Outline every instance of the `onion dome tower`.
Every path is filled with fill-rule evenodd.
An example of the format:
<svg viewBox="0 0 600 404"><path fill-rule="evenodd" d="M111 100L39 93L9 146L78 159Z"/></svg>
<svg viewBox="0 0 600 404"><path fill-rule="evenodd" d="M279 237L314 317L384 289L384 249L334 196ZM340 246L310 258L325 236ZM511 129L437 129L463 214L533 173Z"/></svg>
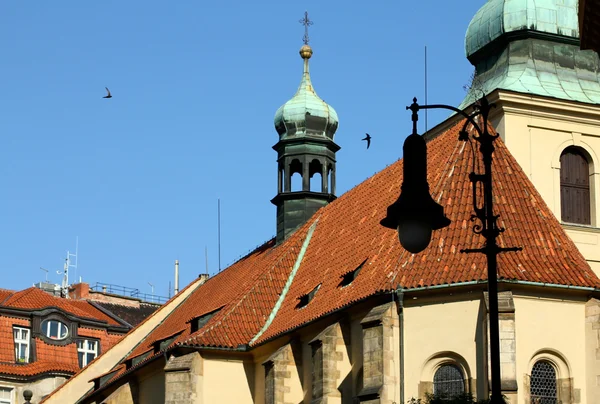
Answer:
<svg viewBox="0 0 600 404"><path fill-rule="evenodd" d="M305 12L304 20L299 21L305 25L304 43L299 52L304 65L301 83L295 95L277 110L274 120L275 128L279 135L279 141L272 147L278 154L278 193L271 201L277 208L277 234L276 239L278 243L285 239L297 228L304 223L319 209L335 199L335 154L340 148L333 140L338 124L337 112L317 95L312 85L309 70L309 60L314 52L308 44L308 26L312 24ZM301 189L292 189L292 176L297 173L301 178Z"/></svg>
<svg viewBox="0 0 600 404"><path fill-rule="evenodd" d="M465 49L467 58L475 66L476 72L470 91L460 107L465 108L483 95L499 89L550 97L565 100L596 104L600 103L600 68L598 56L595 52L579 50L578 2L574 0L488 0L475 15L469 25L465 39Z"/></svg>

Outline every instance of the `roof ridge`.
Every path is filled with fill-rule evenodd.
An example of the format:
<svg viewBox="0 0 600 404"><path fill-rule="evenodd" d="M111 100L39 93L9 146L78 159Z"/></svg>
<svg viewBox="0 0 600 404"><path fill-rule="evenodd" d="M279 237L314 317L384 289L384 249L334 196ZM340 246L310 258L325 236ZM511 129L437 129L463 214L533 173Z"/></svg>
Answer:
<svg viewBox="0 0 600 404"><path fill-rule="evenodd" d="M250 340L249 345L250 345L260 338L260 337L268 328L271 324L288 292L290 287L303 259L319 219L319 215L310 227L305 237L300 251L296 259L296 261L280 295L271 312L266 322L256 335Z"/></svg>

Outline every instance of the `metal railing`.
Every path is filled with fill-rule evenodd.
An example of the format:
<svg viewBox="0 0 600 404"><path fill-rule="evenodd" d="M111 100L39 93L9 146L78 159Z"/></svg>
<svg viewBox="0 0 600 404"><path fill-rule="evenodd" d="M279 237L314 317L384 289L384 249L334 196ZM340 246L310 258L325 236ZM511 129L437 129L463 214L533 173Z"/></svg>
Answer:
<svg viewBox="0 0 600 404"><path fill-rule="evenodd" d="M117 295L136 298L142 301L152 303L163 304L168 301L168 297L160 296L155 294L143 293L137 288L132 288L119 285L109 284L107 283L97 282L92 286L90 286L90 289L97 292L107 293Z"/></svg>

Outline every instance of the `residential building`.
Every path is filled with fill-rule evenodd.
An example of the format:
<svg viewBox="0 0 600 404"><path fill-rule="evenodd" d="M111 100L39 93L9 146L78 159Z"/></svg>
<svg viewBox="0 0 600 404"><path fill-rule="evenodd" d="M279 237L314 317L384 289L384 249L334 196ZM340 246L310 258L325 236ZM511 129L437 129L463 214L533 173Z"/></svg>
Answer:
<svg viewBox="0 0 600 404"><path fill-rule="evenodd" d="M16 403L26 388L34 393L34 404L50 393L72 375L88 365L99 355L114 345L130 330L131 326L109 312L90 302L83 300L66 299L50 295L38 288L33 287L17 292L0 289L0 339L0 398Z"/></svg>

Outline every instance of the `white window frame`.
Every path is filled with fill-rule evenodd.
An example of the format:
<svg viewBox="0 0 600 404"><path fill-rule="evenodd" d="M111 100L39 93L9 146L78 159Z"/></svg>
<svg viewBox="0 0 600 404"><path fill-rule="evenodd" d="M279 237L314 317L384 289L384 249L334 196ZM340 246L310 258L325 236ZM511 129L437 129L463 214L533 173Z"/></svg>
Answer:
<svg viewBox="0 0 600 404"><path fill-rule="evenodd" d="M0 404L14 404L15 402L15 390L16 390L14 386L2 385L0 385L0 389L6 389L10 390L10 397L8 400L10 401L6 401L6 399L0 398Z"/></svg>
<svg viewBox="0 0 600 404"><path fill-rule="evenodd" d="M59 320L55 319L46 319L48 320L43 320L42 323L47 323L48 325L45 335L48 339L56 341L60 341L64 340L69 337L69 328L66 324ZM58 324L57 329L58 336L55 338L50 335L51 333L51 329L50 325L52 322L56 322ZM64 327L65 331L65 336L62 338L60 338L62 327ZM42 330L43 333L43 326L41 326Z"/></svg>
<svg viewBox="0 0 600 404"><path fill-rule="evenodd" d="M94 339L81 339L77 341L77 349L78 353L82 353L83 355L82 360L79 367L84 368L89 364L87 361L87 354L92 353L95 355L94 358L98 357L99 341ZM88 343L93 343L95 348L94 350L88 349Z"/></svg>
<svg viewBox="0 0 600 404"><path fill-rule="evenodd" d="M30 357L30 339L31 331L29 328L17 326L13 326L13 336L15 352L15 361L19 364L19 354L21 345L25 345L26 347L25 363L29 363ZM21 338L17 339L14 335L14 330L18 330L22 332L26 330L27 336L25 339Z"/></svg>

